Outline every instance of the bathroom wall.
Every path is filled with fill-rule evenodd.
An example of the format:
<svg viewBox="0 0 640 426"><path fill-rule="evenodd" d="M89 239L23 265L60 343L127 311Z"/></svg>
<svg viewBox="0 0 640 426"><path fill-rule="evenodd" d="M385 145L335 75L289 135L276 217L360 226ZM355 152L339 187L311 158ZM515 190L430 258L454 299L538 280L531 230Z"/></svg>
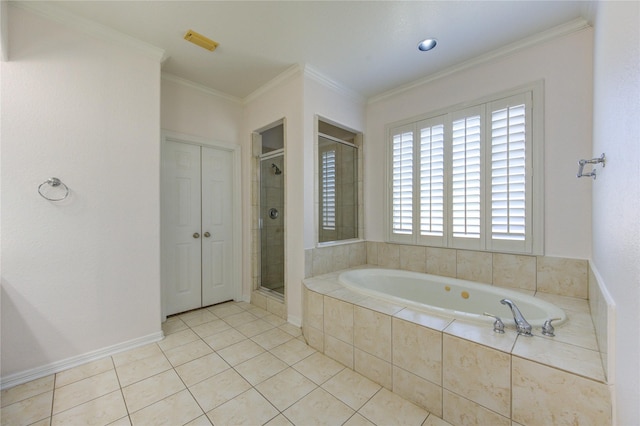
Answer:
<svg viewBox="0 0 640 426"><path fill-rule="evenodd" d="M304 125L305 145L307 149L305 153L305 198L304 202L308 213L305 218L304 231L305 248L313 248L317 242L316 221L318 205L315 203L314 196L316 192L316 174L317 170L314 151L316 146L315 133L315 121L317 116L357 132L363 132L365 125L365 107L364 100L347 89L319 74L311 68L307 67L305 73L304 100L305 104ZM363 150L359 149L359 154L363 156ZM366 139L363 144L367 143Z"/></svg>
<svg viewBox="0 0 640 426"><path fill-rule="evenodd" d="M161 123L162 129L189 135L193 135L209 140L240 144L241 135L242 113L242 104L240 99L235 99L227 95L219 94L211 90L180 79L170 75L163 74L161 84Z"/></svg>
<svg viewBox="0 0 640 426"><path fill-rule="evenodd" d="M606 167L598 170L598 179L587 184L593 192L593 247L592 266L598 289L610 296L615 306L615 329L610 329L608 338L613 341L615 352L608 352L615 365L612 380L615 386L614 424L626 425L637 424L640 414L638 399L640 392L640 334L638 330L640 319L640 225L639 217L640 205L640 45L640 2L599 2L594 27L594 80L593 147L588 156L598 156L604 152L607 158Z"/></svg>
<svg viewBox="0 0 640 426"><path fill-rule="evenodd" d="M405 91L386 96L368 105L365 153L365 228L367 241L384 241L384 191L380 191L385 185L386 124L473 100L539 80L544 79L545 153L545 256L587 259L591 251L591 204L590 183L585 179L576 179L577 160L591 155L591 141L592 85L592 30L588 28L516 51L506 56L490 60Z"/></svg>
<svg viewBox="0 0 640 426"><path fill-rule="evenodd" d="M303 101L303 77L296 66L285 72L255 93L249 96L244 106L241 143L243 147L242 169L248 171L243 175L248 178L242 181L243 205L243 223L251 225L244 226L243 245L243 293L249 298L253 285L251 273L254 262L253 243L252 238L257 238L251 207L252 181L247 173L254 173L250 134L284 118L285 158L283 170L285 190L284 208L285 228L285 278L286 282L285 295L287 300L286 315L291 322L300 324L301 318L301 293L300 285L304 272L304 261L303 222L305 213L304 204L300 201L304 198L303 165L305 152L302 121ZM266 307L267 301L261 299Z"/></svg>
<svg viewBox="0 0 640 426"><path fill-rule="evenodd" d="M160 339L159 226L160 55L116 44L43 18L16 6L9 6L9 62L1 62L2 120L1 206L2 250L1 308L2 362L1 373L4 386L13 378L46 373L109 351ZM60 178L72 190L67 200L55 203L38 196L37 186L52 176Z"/></svg>

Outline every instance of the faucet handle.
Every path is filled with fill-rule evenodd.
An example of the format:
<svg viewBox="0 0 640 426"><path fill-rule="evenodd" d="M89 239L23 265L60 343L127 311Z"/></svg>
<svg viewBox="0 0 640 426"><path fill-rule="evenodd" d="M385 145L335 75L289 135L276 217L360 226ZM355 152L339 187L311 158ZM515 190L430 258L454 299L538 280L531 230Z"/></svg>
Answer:
<svg viewBox="0 0 640 426"><path fill-rule="evenodd" d="M504 328L504 324L501 319L501 318L495 315L486 312L482 313L486 316L487 316L491 317L495 319L495 321L493 325L493 331L497 333L501 334L505 333Z"/></svg>
<svg viewBox="0 0 640 426"><path fill-rule="evenodd" d="M556 336L554 332L555 330L552 324L550 323L553 321L559 320L561 318L554 318L546 320L542 327L542 334L546 336L552 337Z"/></svg>

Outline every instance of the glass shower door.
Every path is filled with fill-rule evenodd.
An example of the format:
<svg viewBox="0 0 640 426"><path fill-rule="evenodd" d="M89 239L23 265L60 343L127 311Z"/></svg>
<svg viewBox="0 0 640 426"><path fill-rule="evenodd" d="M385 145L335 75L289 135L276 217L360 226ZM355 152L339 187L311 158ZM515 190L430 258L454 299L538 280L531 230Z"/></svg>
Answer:
<svg viewBox="0 0 640 426"><path fill-rule="evenodd" d="M260 236L261 265L260 284L262 288L284 296L284 175L283 170L284 154L262 158L260 164L260 219L261 223Z"/></svg>

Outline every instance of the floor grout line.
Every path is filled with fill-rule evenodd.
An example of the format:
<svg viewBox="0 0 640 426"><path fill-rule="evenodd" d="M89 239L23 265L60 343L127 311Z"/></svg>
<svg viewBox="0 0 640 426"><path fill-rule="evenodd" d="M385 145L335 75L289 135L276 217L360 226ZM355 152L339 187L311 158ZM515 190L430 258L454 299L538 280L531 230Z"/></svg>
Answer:
<svg viewBox="0 0 640 426"><path fill-rule="evenodd" d="M191 311L185 314L181 314L168 319L172 324L163 323L163 328L171 329L170 333L165 334L165 339L177 333L189 331L195 335L197 339L177 344L174 340L169 347L165 349L157 342L146 346L156 345L154 350L150 350L151 355L141 351L142 358L136 358L137 354L126 362L116 365L116 360L114 356L110 356L110 368L106 371L102 371L95 373L88 371L86 376L68 383L61 387L80 382L110 371L114 372L118 388L89 400L71 406L63 411L54 414L54 404L56 396L56 386L58 375L54 373L53 382L53 387L49 410L48 424L52 425L54 420L54 416L96 400L112 393L118 391L124 405L124 409L125 415L115 420L117 422L121 422L126 418L130 424L133 424L132 416L139 412L148 408L166 399L174 396L186 390L191 398L196 404L200 411L198 415L192 419L188 420L184 424L192 422L204 416L207 422L213 423L209 414L235 399L253 390L255 392L275 410L276 414L265 422L270 422L280 416L287 421L295 425L295 418L284 414L294 407L319 389L326 394L319 393L315 396L328 394L333 402L333 399L353 412L341 422L345 423L350 421L357 415L371 423L375 423L360 411L369 404L385 387L367 379L378 386L378 389L362 403L358 402L359 406L355 408L325 387L331 380L335 378L344 371L348 369L356 374L361 374L354 370L344 366L336 361L329 359L340 366L335 372L330 373L335 367L331 367L323 373L319 370L315 370L316 366L311 363L311 367L302 363L306 360L315 355L324 357L325 355L310 347L302 337L302 334L296 335L282 329L287 323L275 324L276 321L271 322L265 319L268 315L259 316L252 314L247 309L251 309L255 311L258 308L252 305L241 306L231 303L226 310L223 306L217 310L225 315L219 316L212 311L210 306L205 310L214 317L203 322L199 321L209 316L201 310ZM246 382L250 386L248 388L231 398L223 397L224 401L216 405L208 411L205 411L204 407L193 392L193 388L198 384L231 370ZM163 394L161 398L148 403L146 401L144 406L137 407L133 413L125 396L125 388L135 385L170 371L179 378L182 388L167 395ZM286 406L281 411L269 397L258 389L261 384L283 373L289 369L303 377L305 380L313 385L308 391L304 388L300 391L305 394L292 394L296 398L292 401L286 401ZM215 353L224 364L225 368L209 377L204 378L195 382L188 386L186 382L187 378L180 375L178 368L192 362L200 360ZM242 374L238 367L265 354L269 354L284 365L284 368L273 374L269 373L265 374L266 378L262 378L259 374L260 381L250 380L250 376L245 377L249 372L254 370L245 371L245 375ZM144 377L146 373L140 373L141 378L127 375L127 377L135 377L136 380L122 387L122 376L123 370L128 365L135 362L140 362L140 369L145 368L144 360L151 358L158 355L157 350L161 355L170 367L160 372L155 372L148 377ZM167 355L167 352L197 342L203 342L211 352L204 354L198 354L195 358L191 359L191 355L186 356L187 361L180 361L180 364L174 365ZM244 342L250 342L259 347L261 351L258 353L232 365L228 360L232 351L230 351L226 359L218 352ZM229 344L217 349L215 349L204 340L216 335L230 331L234 330L242 335L242 340ZM194 331L194 328L219 320L220 320L230 327L217 331L209 336L202 337ZM237 329L250 322L256 322L263 321L270 327L250 337ZM230 321L237 324L235 326L224 320L234 315L242 314L247 312L256 318L239 323L233 320ZM272 338L276 339L271 341L266 339L263 342L264 346L254 340L259 336L273 331L278 329L283 335ZM275 349L291 343L297 341L302 343L306 346L309 353L305 350L298 353L296 349L291 348L291 353L287 347L274 353ZM316 379L306 376L313 371L318 371ZM305 369L312 368L304 374L299 368L304 365ZM237 308L241 311L230 313L228 311L233 311L232 306ZM130 350L132 351L139 350L143 347L141 347ZM188 317L186 322L182 316ZM430 417L428 411L425 418ZM321 383L315 382L320 378ZM192 325L188 325L187 321L190 321ZM279 339L286 339L280 343ZM293 414L295 410L289 412ZM280 352L280 356L276 355ZM324 376L328 376L325 380ZM358 418L352 421L357 421Z"/></svg>

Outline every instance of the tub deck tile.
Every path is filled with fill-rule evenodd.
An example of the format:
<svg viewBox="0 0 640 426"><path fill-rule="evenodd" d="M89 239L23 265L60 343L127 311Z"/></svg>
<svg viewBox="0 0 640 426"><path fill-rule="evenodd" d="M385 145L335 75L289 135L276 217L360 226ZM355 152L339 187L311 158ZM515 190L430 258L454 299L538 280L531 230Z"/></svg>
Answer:
<svg viewBox="0 0 640 426"><path fill-rule="evenodd" d="M505 328L505 334L494 333L492 324L480 324L459 320L455 320L450 323L448 327L444 329L444 333L470 341L510 354L516 342L517 334L514 330L510 330L509 328Z"/></svg>
<svg viewBox="0 0 640 426"><path fill-rule="evenodd" d="M391 303L378 299L372 297L368 297L368 298L355 302L355 305L375 311L384 314L392 316L404 309L404 306L399 305Z"/></svg>
<svg viewBox="0 0 640 426"><path fill-rule="evenodd" d="M591 379L601 382L606 382L599 352L581 347L536 336L532 337L525 337L519 336L512 353L522 358L534 361Z"/></svg>
<svg viewBox="0 0 640 426"><path fill-rule="evenodd" d="M453 320L450 318L442 317L426 313L409 308L406 308L393 315L396 318L402 319L428 328L439 331L443 331Z"/></svg>

